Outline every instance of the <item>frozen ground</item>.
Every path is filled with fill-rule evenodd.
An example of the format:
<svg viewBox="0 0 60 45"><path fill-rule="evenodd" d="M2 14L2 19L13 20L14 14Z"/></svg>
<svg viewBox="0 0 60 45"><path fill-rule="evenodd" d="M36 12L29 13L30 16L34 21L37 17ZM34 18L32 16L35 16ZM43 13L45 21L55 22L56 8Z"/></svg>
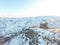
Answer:
<svg viewBox="0 0 60 45"><path fill-rule="evenodd" d="M0 18L0 35L4 36L3 37L4 43L4 45L58 45L57 42L59 41L60 37L59 36L60 34L58 33L47 31L50 29L44 29L40 28L40 24L43 23L47 22L48 23L48 27L51 28L60 28L60 19L59 21L60 18L58 17L51 17L45 16L47 17L43 16L45 17L36 17L32 18L34 17L28 18Z"/></svg>

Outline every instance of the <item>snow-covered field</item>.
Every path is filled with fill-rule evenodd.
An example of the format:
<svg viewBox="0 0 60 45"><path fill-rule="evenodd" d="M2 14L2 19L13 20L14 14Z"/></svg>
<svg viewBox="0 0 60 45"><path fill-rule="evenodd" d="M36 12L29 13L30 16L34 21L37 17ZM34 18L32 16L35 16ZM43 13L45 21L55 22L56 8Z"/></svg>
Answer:
<svg viewBox="0 0 60 45"><path fill-rule="evenodd" d="M42 16L40 17L36 17L22 18L0 18L0 34L3 40L4 45L58 45L58 42L60 42L60 32L56 31L58 32L55 31L57 30L60 29L60 19L59 21L60 17L55 17L49 16L51 17L46 16ZM49 28L43 27L45 28L40 28L41 25L40 24L46 23L47 21L48 25ZM54 30L53 31L53 29L54 29ZM51 31L50 32L50 30L51 30ZM56 30L55 30L55 29L56 29Z"/></svg>

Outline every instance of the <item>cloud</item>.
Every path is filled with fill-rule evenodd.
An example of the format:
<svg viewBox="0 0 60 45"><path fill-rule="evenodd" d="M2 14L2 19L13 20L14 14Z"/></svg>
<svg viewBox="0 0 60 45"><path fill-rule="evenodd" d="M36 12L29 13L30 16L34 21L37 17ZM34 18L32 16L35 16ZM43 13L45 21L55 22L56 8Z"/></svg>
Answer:
<svg viewBox="0 0 60 45"><path fill-rule="evenodd" d="M40 16L44 15L43 16L47 15L50 16L50 15L53 16L51 15L55 16L59 16L60 14L60 8L59 3L60 5L59 0L39 0L33 4L31 5L33 6L27 6L27 8L24 8L21 12L20 10L15 12L0 12L0 16L1 15L0 17L31 17Z"/></svg>
<svg viewBox="0 0 60 45"><path fill-rule="evenodd" d="M33 16L31 15L35 16L46 15L50 15L53 16L51 15L55 16L56 15L60 15L59 12L60 12L59 9L60 11L59 2L56 0L51 1L53 0L42 0L42 1L37 4L38 5L33 5L32 8L27 9L25 13L27 15Z"/></svg>

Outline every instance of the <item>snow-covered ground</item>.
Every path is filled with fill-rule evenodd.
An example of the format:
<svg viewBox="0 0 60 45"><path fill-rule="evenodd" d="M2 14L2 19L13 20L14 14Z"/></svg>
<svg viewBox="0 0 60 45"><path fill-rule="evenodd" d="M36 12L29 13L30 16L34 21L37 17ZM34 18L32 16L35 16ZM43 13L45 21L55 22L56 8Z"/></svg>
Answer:
<svg viewBox="0 0 60 45"><path fill-rule="evenodd" d="M4 45L59 45L57 43L60 40L60 33L53 32L49 31L49 29L42 29L42 28L40 28L40 24L43 23L47 22L48 23L48 26L51 30L52 28L60 28L60 20L59 20L60 18L59 17L52 17L51 15L49 18L48 16L41 16L41 17L30 17L30 18L0 18L0 35L2 35L5 42L4 42ZM30 32L30 31L32 31ZM29 33L27 34L27 33ZM35 35L35 34L37 34ZM29 34L29 35L28 35ZM27 36L27 37L26 37ZM7 39L6 39L7 38ZM33 41L33 42L32 42Z"/></svg>

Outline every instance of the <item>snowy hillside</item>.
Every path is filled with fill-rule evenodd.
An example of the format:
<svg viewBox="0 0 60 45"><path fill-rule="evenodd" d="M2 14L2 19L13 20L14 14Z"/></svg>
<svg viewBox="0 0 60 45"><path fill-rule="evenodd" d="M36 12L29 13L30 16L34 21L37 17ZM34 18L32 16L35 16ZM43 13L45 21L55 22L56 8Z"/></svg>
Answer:
<svg viewBox="0 0 60 45"><path fill-rule="evenodd" d="M59 31L60 30L60 20L59 20L60 19L59 17L52 17L52 16L51 17L48 17L48 16L42 16L42 17L30 17L30 18L0 18L0 37L3 41L2 41L4 43L4 45L58 45L60 43L60 31ZM2 37L2 38L1 37ZM0 41L1 41L1 40Z"/></svg>

